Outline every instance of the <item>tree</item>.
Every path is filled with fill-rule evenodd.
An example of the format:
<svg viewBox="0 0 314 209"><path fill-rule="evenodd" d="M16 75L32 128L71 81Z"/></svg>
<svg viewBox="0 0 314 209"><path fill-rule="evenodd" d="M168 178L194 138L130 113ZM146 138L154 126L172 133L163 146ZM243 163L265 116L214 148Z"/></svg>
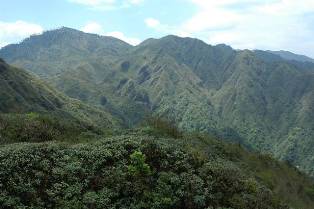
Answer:
<svg viewBox="0 0 314 209"><path fill-rule="evenodd" d="M145 164L146 157L143 153L139 151L135 151L130 155L131 163L128 167L128 169L129 173L133 176L146 176L151 174L151 170L149 165L146 162Z"/></svg>

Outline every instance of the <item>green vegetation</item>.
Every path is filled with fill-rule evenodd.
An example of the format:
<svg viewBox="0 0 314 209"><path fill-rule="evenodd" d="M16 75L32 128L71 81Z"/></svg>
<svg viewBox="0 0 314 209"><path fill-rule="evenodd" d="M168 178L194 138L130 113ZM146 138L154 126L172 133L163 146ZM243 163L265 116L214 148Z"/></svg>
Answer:
<svg viewBox="0 0 314 209"><path fill-rule="evenodd" d="M157 136L151 132L147 133L147 128L125 131L113 137L98 137L98 140L90 140L75 144L71 143L70 137L62 142L28 143L17 143L1 146L0 151L0 204L5 208L231 208L235 209L268 208L276 209L293 207L300 209L310 209L314 201L312 195L313 181L292 167L268 157L247 152L238 145L228 144L216 139L199 135L184 135L180 138L167 137L167 131L160 135L164 130L160 129Z"/></svg>
<svg viewBox="0 0 314 209"><path fill-rule="evenodd" d="M67 118L56 115L50 114L44 113L46 114L31 113L23 114L16 114L0 114L0 144L5 144L19 142L36 142L59 141L64 141L71 142L75 143L93 138L97 138L97 136L102 135L109 135L111 134L110 130L102 129L96 126L91 126L87 123L83 123L79 121L72 118Z"/></svg>
<svg viewBox="0 0 314 209"><path fill-rule="evenodd" d="M142 126L146 127L145 131L148 133L155 134L153 135L160 136L166 136L175 138L179 138L183 135L181 131L177 127L175 122L171 122L168 120L164 118L149 116L150 117L146 117L142 123Z"/></svg>
<svg viewBox="0 0 314 209"><path fill-rule="evenodd" d="M259 51L237 51L226 45L211 46L197 39L169 36L159 39L150 39L135 47L116 39L89 34L67 28L62 28L31 37L19 44L7 46L0 50L0 56L10 63L28 70L37 74L55 88L69 96L87 103L107 115L107 123L115 119L127 127L133 127L140 123L147 114L162 118L166 116L171 121L175 121L179 129L190 132L200 132L218 136L226 140L236 142L258 151L272 154L279 159L288 161L309 174L314 175L313 142L314 128L314 65L310 62L301 62L285 60L271 52ZM56 102L43 100L46 108L54 107ZM4 106L19 109L9 104L1 104L0 108ZM97 124L100 120L90 122ZM6 99L1 101L10 102Z"/></svg>
<svg viewBox="0 0 314 209"><path fill-rule="evenodd" d="M65 119L90 126L99 127L105 129L112 129L118 126L120 122L109 113L96 107L89 106L77 100L72 99L64 95L46 84L42 81L21 69L16 68L9 65L4 62L0 62L0 113L11 113L26 114L31 112L49 115L56 118L54 120L60 120ZM18 122L19 119L14 119Z"/></svg>
<svg viewBox="0 0 314 209"><path fill-rule="evenodd" d="M278 55L282 58L287 60L303 62L310 62L314 63L314 59L311 58L303 55L299 55L292 53L288 51L282 51L284 50L279 51L267 51L276 55Z"/></svg>
<svg viewBox="0 0 314 209"><path fill-rule="evenodd" d="M261 51L236 51L225 45L210 46L196 39L168 36L161 39L150 39L135 47L113 38L92 35L66 28L62 28L31 37L20 44L8 46L0 50L0 56L17 66L22 66L43 78L48 84L31 74L7 64L0 58L0 208L8 209L19 208L108 208L235 209L289 209L311 209L314 204L314 183L303 171L313 175L314 169L313 147L314 125L314 65L310 63L288 62L270 53ZM276 161L269 153L282 160Z"/></svg>
<svg viewBox="0 0 314 209"><path fill-rule="evenodd" d="M247 177L234 163L212 157L206 160L201 160L188 152L183 146L174 139L157 138L134 133L130 135L123 135L110 138L105 138L93 143L70 145L50 143L38 144L12 144L0 148L0 205L4 208L132 208L233 208L272 208L276 209L288 207L281 203L274 193L252 178Z"/></svg>
<svg viewBox="0 0 314 209"><path fill-rule="evenodd" d="M151 174L151 170L148 164L145 163L146 157L143 153L139 151L136 151L130 155L131 163L128 167L128 170L131 175L136 177L140 176L144 176L149 175Z"/></svg>

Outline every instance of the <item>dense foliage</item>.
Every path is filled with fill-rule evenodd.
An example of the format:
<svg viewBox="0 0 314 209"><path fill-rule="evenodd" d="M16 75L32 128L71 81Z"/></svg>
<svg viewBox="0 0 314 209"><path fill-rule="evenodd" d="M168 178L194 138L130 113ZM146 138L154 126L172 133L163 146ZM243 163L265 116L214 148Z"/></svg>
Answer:
<svg viewBox="0 0 314 209"><path fill-rule="evenodd" d="M45 113L45 114L32 113L24 114L15 114L11 113L9 114L0 114L0 144L5 144L19 142L36 142L57 141L78 142L86 139L93 138L97 138L98 135L103 135L110 134L110 130L102 129L96 126L92 126L87 123L84 123L78 120L71 118L62 117L58 115L50 114Z"/></svg>
<svg viewBox="0 0 314 209"><path fill-rule="evenodd" d="M189 152L172 139L166 139L132 134L103 139L94 143L71 145L49 143L41 144L12 144L0 148L0 204L4 209L15 208L130 208L181 208L226 208L243 209L247 208L274 209L286 208L270 190L252 178L248 177L234 164L225 160L214 158L203 159Z"/></svg>
<svg viewBox="0 0 314 209"><path fill-rule="evenodd" d="M118 120L105 110L89 106L77 100L72 99L64 95L48 85L36 77L28 73L24 70L13 67L0 60L0 113L16 113L23 114L31 112L44 113L42 114L51 115L60 120L65 119L69 119L76 122L91 126L97 126L105 129L109 128L113 128L119 125Z"/></svg>
<svg viewBox="0 0 314 209"><path fill-rule="evenodd" d="M314 201L313 191L314 185L312 181L290 165L278 162L270 157L249 153L238 145L227 144L211 137L200 135L187 135L182 133L173 135L175 126L163 119L149 119L155 123L137 130L124 130L113 137L105 137L103 132L81 126L73 122L50 116L31 113L26 115L16 114L6 114L0 116L0 135L1 143L6 143L0 149L0 205L4 208L181 208L267 208L288 208L285 204L302 209L310 209ZM23 141L28 143L9 143ZM42 142L35 144L31 142Z"/></svg>

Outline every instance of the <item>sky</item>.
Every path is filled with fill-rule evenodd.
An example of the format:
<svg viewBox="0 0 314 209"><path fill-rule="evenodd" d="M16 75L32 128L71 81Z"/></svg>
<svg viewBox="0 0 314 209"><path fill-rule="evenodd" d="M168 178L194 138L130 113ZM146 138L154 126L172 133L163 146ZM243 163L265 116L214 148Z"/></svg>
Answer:
<svg viewBox="0 0 314 209"><path fill-rule="evenodd" d="M131 44L136 45L148 38L159 38L171 34L183 37L191 37L200 39L211 45L223 43L231 46L236 49L287 50L296 53L314 57L314 0L0 0L0 48L11 43L16 43L33 34L39 34L44 31L59 28L63 26L77 29L85 32L116 37Z"/></svg>

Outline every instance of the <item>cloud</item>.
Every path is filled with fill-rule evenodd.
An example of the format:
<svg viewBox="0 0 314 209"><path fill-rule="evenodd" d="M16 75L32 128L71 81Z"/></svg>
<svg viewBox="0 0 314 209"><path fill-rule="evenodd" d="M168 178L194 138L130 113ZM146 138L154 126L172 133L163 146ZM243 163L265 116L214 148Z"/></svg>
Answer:
<svg viewBox="0 0 314 209"><path fill-rule="evenodd" d="M123 33L119 31L105 32L104 28L98 23L96 22L90 22L88 23L79 30L83 30L81 31L88 33L92 33L100 35L109 36L117 38L126 42L132 45L138 45L141 41L140 39L132 37L128 37Z"/></svg>
<svg viewBox="0 0 314 209"><path fill-rule="evenodd" d="M275 50L284 49L293 51L299 53L306 53L314 57L314 28L312 27L314 19L314 0L308 0L297 1L293 0L215 0L186 0L193 4L196 8L196 12L189 18L177 25L169 25L161 23L152 17L145 20L147 26L159 32L178 34L182 36L190 36L199 38L211 44L226 43L236 48L243 49L245 48L254 49L258 48L263 49L271 49Z"/></svg>
<svg viewBox="0 0 314 209"><path fill-rule="evenodd" d="M6 22L0 21L0 47L2 47L8 44L18 42L34 34L39 34L43 32L43 28L39 25L33 23L29 23L24 21L19 20L15 22Z"/></svg>
<svg viewBox="0 0 314 209"><path fill-rule="evenodd" d="M95 22L91 22L85 25L85 26L81 28L81 31L88 33L103 34L104 34L104 32L103 28L99 23Z"/></svg>
<svg viewBox="0 0 314 209"><path fill-rule="evenodd" d="M130 44L135 46L136 45L140 44L141 42L141 40L136 38L128 37L127 37L121 32L117 31L114 31L106 33L107 36L109 36L117 38L126 42Z"/></svg>
<svg viewBox="0 0 314 209"><path fill-rule="evenodd" d="M144 21L144 22L146 26L155 30L163 34L171 34L176 35L182 37L186 37L190 36L190 34L182 30L178 27L176 26L172 26L165 24L162 23L158 20L154 18L146 18Z"/></svg>
<svg viewBox="0 0 314 209"><path fill-rule="evenodd" d="M271 0L267 1L257 0L227 0L213 1L189 0L199 8L198 12L180 26L182 30L197 36L200 35L206 40L211 43L219 43L223 42L231 45L237 48L248 48L252 49L257 48L268 49L289 49L301 52L307 47L304 43L305 40L309 40L310 36L314 36L314 29L310 33L309 25L312 20L303 16L314 11L314 1L310 0L297 1L293 0Z"/></svg>
<svg viewBox="0 0 314 209"><path fill-rule="evenodd" d="M146 26L152 28L157 28L160 24L159 20L152 18L146 18L144 22L145 22Z"/></svg>
<svg viewBox="0 0 314 209"><path fill-rule="evenodd" d="M91 9L100 10L112 10L116 9L125 8L129 7L133 5L139 5L145 1L143 0L67 0L70 2L86 6Z"/></svg>

